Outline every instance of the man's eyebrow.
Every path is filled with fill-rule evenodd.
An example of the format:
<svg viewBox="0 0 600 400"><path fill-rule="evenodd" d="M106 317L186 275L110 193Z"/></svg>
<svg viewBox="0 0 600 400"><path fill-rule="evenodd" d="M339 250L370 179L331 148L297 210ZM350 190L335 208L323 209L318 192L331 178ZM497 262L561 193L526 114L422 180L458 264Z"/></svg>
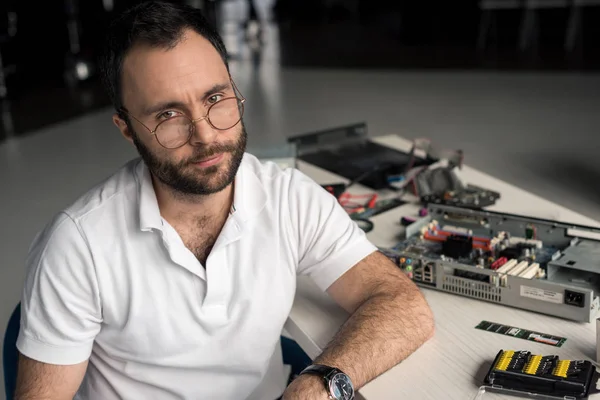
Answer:
<svg viewBox="0 0 600 400"><path fill-rule="evenodd" d="M142 112L142 116L148 116L159 112L165 110L172 108L183 108L186 106L182 102L176 101L167 101L165 102L157 103L144 108Z"/></svg>
<svg viewBox="0 0 600 400"><path fill-rule="evenodd" d="M231 87L230 83L219 83L221 84L216 84L211 88L205 92L202 99L204 100L214 94L218 92L223 91Z"/></svg>
<svg viewBox="0 0 600 400"><path fill-rule="evenodd" d="M148 116L154 114L158 112L172 108L177 108L181 109L186 108L185 104L179 101L165 101L145 107L142 111L142 116ZM205 99L218 92L223 91L231 87L230 83L219 83L221 84L216 84L208 90L203 93L202 100L204 101Z"/></svg>

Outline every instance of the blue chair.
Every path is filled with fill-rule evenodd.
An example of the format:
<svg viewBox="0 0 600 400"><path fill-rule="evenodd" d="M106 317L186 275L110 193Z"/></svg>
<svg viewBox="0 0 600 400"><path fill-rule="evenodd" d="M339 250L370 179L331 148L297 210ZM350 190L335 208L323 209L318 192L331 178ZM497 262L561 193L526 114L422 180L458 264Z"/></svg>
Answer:
<svg viewBox="0 0 600 400"><path fill-rule="evenodd" d="M295 377L300 374L300 372L312 363L312 361L309 357L294 340L281 336L281 345L282 349L283 363L291 366L291 370L290 381Z"/></svg>
<svg viewBox="0 0 600 400"><path fill-rule="evenodd" d="M16 345L17 339L19 334L20 326L21 308L19 303L14 310L9 320L5 333L3 348L3 359L4 379L6 399L8 400L13 399L16 388L18 357L18 351Z"/></svg>

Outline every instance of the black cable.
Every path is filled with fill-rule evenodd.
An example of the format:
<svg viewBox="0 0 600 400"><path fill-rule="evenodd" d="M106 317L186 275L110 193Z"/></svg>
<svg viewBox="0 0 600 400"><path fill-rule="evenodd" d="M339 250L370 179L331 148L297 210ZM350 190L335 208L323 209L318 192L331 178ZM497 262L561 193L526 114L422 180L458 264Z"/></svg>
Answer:
<svg viewBox="0 0 600 400"><path fill-rule="evenodd" d="M359 218L354 219L353 217L353 219L362 230L366 233L367 233L373 230L374 226L373 222L367 219Z"/></svg>

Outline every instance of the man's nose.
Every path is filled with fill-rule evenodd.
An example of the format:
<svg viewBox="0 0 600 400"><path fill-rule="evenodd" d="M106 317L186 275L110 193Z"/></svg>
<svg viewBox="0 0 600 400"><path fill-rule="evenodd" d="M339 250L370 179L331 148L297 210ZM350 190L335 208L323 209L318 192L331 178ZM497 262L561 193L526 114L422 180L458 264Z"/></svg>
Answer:
<svg viewBox="0 0 600 400"><path fill-rule="evenodd" d="M206 116L195 119L192 121L193 127L193 133L190 139L190 145L203 145L211 143L215 141L218 131L211 126Z"/></svg>

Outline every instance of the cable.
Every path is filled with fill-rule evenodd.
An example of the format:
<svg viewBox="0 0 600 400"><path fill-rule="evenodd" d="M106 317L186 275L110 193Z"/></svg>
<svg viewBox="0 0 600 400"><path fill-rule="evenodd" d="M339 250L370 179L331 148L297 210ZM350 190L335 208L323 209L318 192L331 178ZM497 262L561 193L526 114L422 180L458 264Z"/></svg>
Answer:
<svg viewBox="0 0 600 400"><path fill-rule="evenodd" d="M357 218L352 220L356 222L360 229L367 233L373 230L374 226L373 222L367 219L359 218Z"/></svg>

